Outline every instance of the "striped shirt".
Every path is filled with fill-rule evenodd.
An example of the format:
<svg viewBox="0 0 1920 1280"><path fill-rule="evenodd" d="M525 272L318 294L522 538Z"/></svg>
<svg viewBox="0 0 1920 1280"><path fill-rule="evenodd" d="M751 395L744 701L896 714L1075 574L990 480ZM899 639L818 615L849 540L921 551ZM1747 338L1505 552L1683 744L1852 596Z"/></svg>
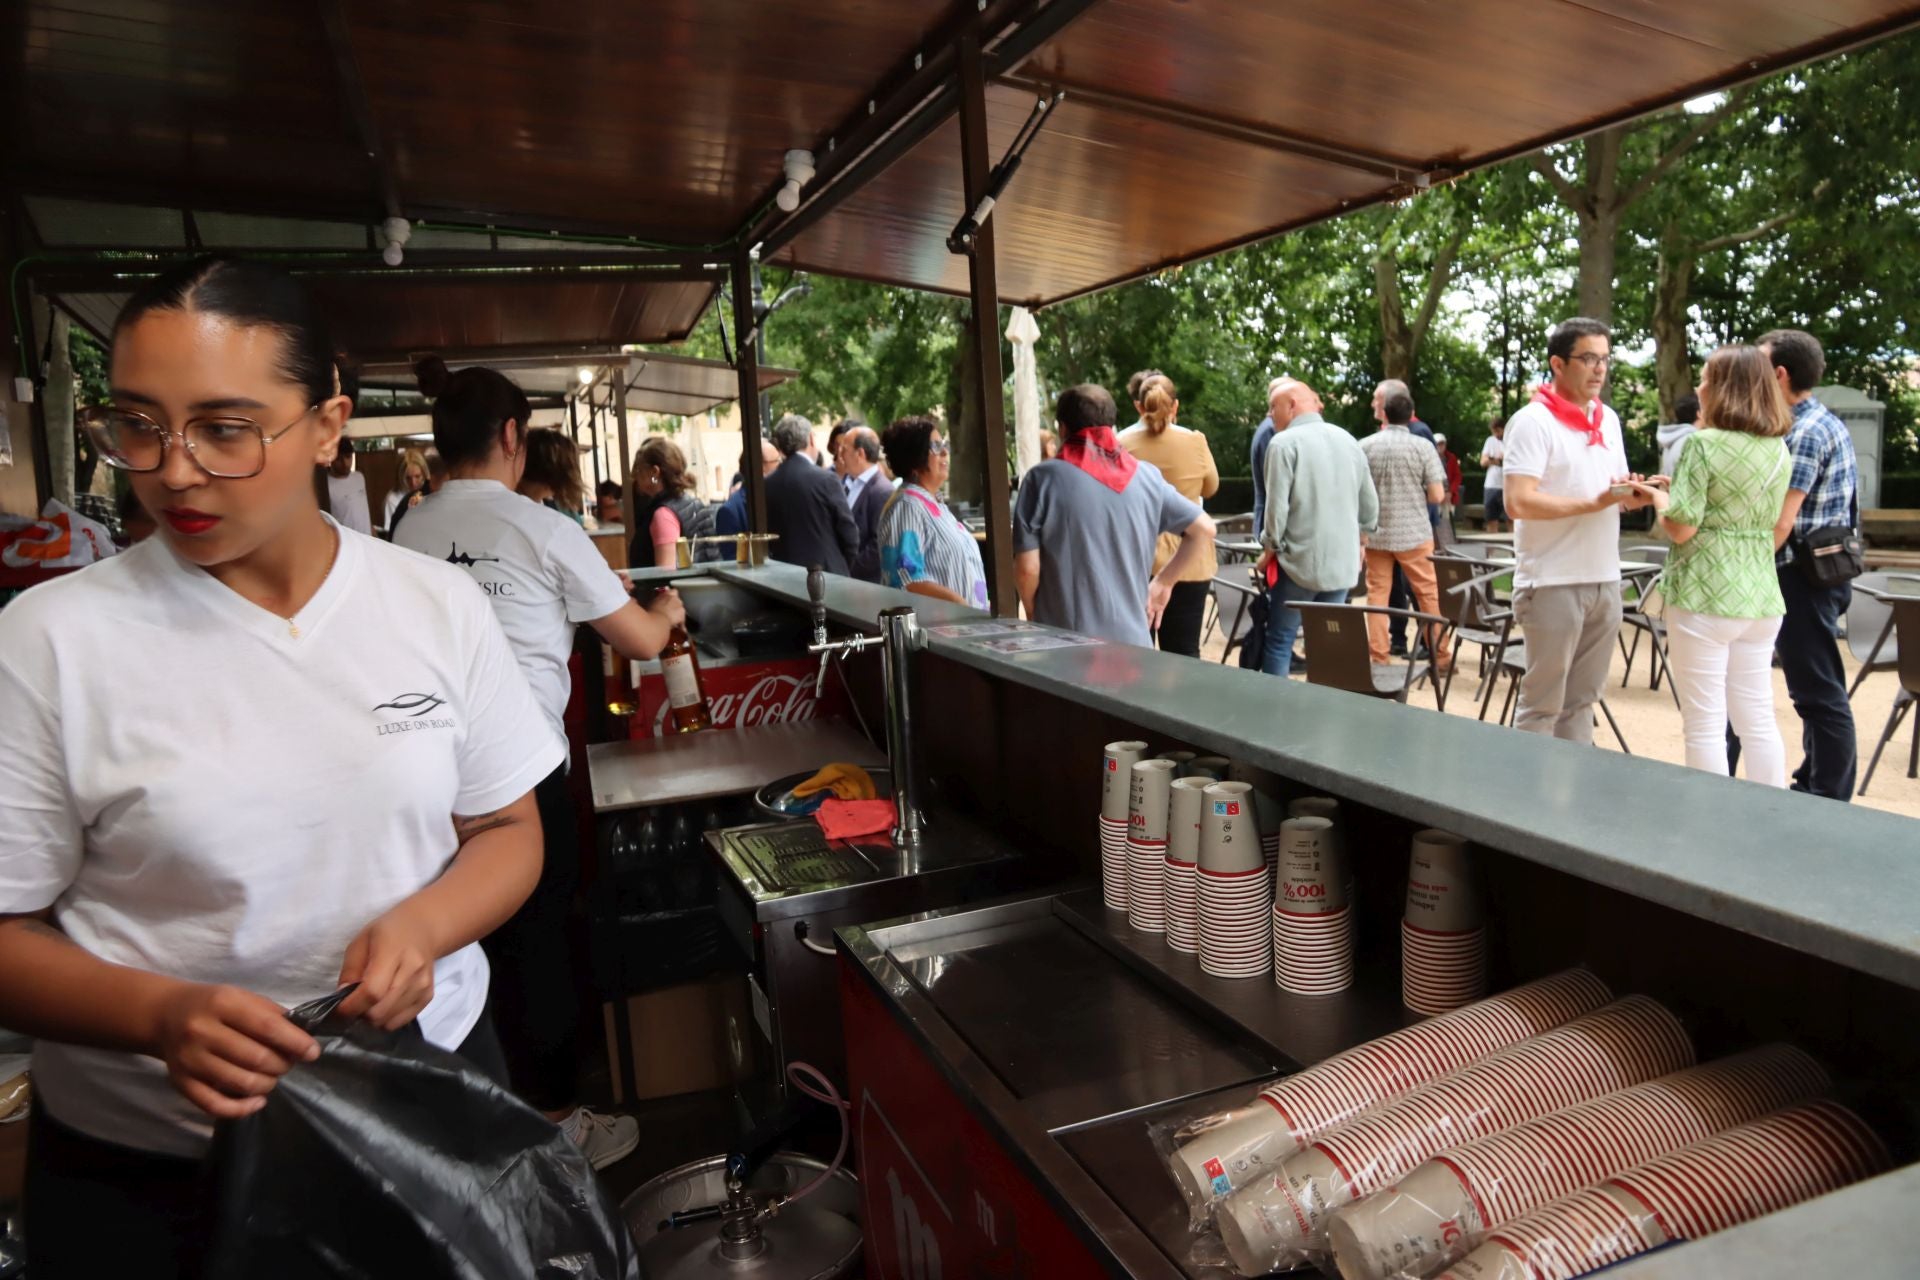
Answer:
<svg viewBox="0 0 1920 1280"><path fill-rule="evenodd" d="M930 581L955 592L965 603L980 609L988 608L988 593L978 541L954 513L922 486L908 482L901 484L881 514L878 529L883 584L904 590L912 582Z"/></svg>

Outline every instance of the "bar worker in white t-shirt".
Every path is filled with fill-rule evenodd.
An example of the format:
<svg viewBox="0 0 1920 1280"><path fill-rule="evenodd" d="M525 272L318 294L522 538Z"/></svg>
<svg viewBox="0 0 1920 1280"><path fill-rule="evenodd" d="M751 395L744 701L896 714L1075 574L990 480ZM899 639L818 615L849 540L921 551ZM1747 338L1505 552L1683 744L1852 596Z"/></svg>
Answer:
<svg viewBox="0 0 1920 1280"><path fill-rule="evenodd" d="M411 512L393 536L396 545L460 567L484 592L553 731L564 737L563 717L570 693L568 666L576 624L588 624L622 656L643 660L658 655L686 613L676 592L662 591L643 610L579 525L562 514L516 492L526 467L529 402L520 387L494 369L472 365L450 374L430 365L423 373L423 386L432 387L435 447L449 469L446 483ZM560 1125L599 1169L627 1156L638 1144L638 1123L631 1117L599 1114L577 1103L577 1071L584 1055L568 924L580 856L564 761L535 788L547 852L539 884L524 906L483 944L492 963L493 1005L513 1087Z"/></svg>
<svg viewBox="0 0 1920 1280"><path fill-rule="evenodd" d="M129 299L112 335L110 405L87 410L83 422L107 464L123 469L160 534L117 557L25 592L0 618L0 1025L37 1037L26 1193L34 1277L191 1276L205 1242L204 1159L214 1121L256 1112L281 1075L319 1050L282 1010L358 982L339 1012L391 1029L417 1019L427 1039L502 1077L505 1067L487 1014L488 966L478 941L509 918L537 884L543 851L534 788L566 755L484 596L461 570L343 529L319 512L312 475L332 459L349 406L337 393L332 342L305 288L275 268L206 258L168 271Z"/></svg>

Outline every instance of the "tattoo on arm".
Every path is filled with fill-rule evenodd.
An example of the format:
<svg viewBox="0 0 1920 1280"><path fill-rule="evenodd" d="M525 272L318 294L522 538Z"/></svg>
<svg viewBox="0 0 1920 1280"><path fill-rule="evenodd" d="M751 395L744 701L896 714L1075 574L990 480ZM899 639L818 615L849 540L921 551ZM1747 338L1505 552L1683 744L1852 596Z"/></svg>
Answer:
<svg viewBox="0 0 1920 1280"><path fill-rule="evenodd" d="M475 837L486 832L514 824L517 820L503 809L484 814L472 816L455 815L453 821L459 845L463 846Z"/></svg>

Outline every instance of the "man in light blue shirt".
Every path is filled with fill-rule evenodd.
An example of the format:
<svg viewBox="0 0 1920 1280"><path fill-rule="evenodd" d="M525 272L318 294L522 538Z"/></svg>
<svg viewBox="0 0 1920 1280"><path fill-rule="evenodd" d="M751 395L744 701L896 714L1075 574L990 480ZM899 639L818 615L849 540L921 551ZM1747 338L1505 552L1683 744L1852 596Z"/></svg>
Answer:
<svg viewBox="0 0 1920 1280"><path fill-rule="evenodd" d="M1275 431L1267 451L1265 525L1259 532L1265 547L1259 567L1274 566L1262 671L1284 677L1291 671L1293 644L1303 621L1293 601L1340 603L1345 601L1362 576L1361 535L1375 529L1379 516L1378 498L1365 454L1351 433L1322 419L1320 397L1305 383L1289 379L1277 383L1269 400Z"/></svg>

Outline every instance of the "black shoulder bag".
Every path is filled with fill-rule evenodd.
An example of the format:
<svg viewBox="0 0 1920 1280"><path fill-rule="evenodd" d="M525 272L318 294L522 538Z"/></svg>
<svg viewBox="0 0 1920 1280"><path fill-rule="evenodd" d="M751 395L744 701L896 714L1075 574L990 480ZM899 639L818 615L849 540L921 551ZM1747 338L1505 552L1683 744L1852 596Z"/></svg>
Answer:
<svg viewBox="0 0 1920 1280"><path fill-rule="evenodd" d="M1814 586L1830 588L1850 582L1865 571L1864 540L1859 530L1857 484L1850 506L1849 524L1824 527L1797 539L1796 560L1803 573Z"/></svg>

